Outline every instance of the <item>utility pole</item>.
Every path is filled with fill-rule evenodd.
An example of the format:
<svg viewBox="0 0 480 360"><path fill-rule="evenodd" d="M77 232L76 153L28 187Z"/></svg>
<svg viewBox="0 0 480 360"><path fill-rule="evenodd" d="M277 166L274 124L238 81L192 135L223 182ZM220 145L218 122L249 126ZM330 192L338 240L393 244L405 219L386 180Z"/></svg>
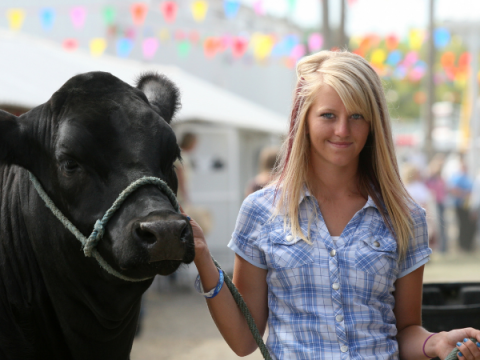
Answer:
<svg viewBox="0 0 480 360"><path fill-rule="evenodd" d="M329 0L322 0L322 22L323 20L322 27L323 37L324 43L324 47L326 50L330 50L332 46L330 29L329 20Z"/></svg>
<svg viewBox="0 0 480 360"><path fill-rule="evenodd" d="M340 0L341 2L341 8L340 27L339 36L338 47L342 49L346 48L347 49L348 49L348 45L346 42L345 27L346 7L346 0Z"/></svg>
<svg viewBox="0 0 480 360"><path fill-rule="evenodd" d="M432 108L435 101L434 74L435 49L434 44L434 6L435 0L429 0L428 38L427 46L428 50L426 82L427 90L427 95L425 117L425 137L424 150L428 160L430 161L434 153L432 135L434 124L434 118Z"/></svg>

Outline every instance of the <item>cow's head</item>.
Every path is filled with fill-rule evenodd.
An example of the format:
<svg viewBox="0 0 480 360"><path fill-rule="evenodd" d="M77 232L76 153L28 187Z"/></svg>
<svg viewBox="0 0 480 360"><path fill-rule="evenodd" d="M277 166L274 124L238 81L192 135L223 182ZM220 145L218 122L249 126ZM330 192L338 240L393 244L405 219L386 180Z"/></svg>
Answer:
<svg viewBox="0 0 480 360"><path fill-rule="evenodd" d="M92 72L73 77L56 92L50 100L18 118L0 110L0 163L18 165L32 172L39 180L56 205L87 237L90 233L96 220L101 218L122 191L132 182L144 176L153 176L163 179L175 193L178 185L173 163L181 156L174 133L169 124L179 106L179 93L175 85L165 77L154 74L140 75L136 89L108 73ZM183 263L192 262L194 255L192 229L186 218L175 211L167 196L154 186L148 184L131 194L107 224L105 235L97 246L98 252L117 270L130 277L148 277L157 274L167 275L173 272ZM74 250L81 251L77 243Z"/></svg>

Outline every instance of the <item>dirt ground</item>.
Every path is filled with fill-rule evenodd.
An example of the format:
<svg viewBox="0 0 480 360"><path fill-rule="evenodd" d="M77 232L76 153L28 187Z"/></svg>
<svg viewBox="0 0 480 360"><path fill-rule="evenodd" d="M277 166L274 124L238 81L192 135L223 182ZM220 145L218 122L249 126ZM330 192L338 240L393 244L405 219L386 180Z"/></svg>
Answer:
<svg viewBox="0 0 480 360"><path fill-rule="evenodd" d="M213 323L203 298L194 292L192 286L172 287L166 286L166 279L160 278L145 295L145 314L142 331L134 343L131 356L131 360L184 360L188 359L205 360L231 360L239 358L229 349ZM480 281L480 251L468 254L453 253L446 256L434 253L430 262L425 267L424 283L459 281L463 282ZM259 350L244 359L251 360L262 360Z"/></svg>

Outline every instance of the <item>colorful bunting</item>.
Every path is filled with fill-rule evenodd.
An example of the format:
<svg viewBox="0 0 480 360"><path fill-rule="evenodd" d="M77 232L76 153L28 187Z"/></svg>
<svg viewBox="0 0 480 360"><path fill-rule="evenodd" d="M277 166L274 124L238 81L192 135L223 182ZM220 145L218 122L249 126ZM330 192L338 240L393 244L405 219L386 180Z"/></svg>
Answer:
<svg viewBox="0 0 480 360"><path fill-rule="evenodd" d="M390 35L385 38L385 43L388 50L392 51L398 48L399 40L397 36L393 34Z"/></svg>
<svg viewBox="0 0 480 360"><path fill-rule="evenodd" d="M103 19L106 25L111 25L114 23L116 14L115 9L113 6L108 6L104 8L102 12Z"/></svg>
<svg viewBox="0 0 480 360"><path fill-rule="evenodd" d="M260 16L264 15L265 13L264 3L263 1L265 0L256 0L253 4L253 8L256 14Z"/></svg>
<svg viewBox="0 0 480 360"><path fill-rule="evenodd" d="M23 24L25 16L25 13L23 9L8 9L7 12L7 16L10 30L20 30Z"/></svg>
<svg viewBox="0 0 480 360"><path fill-rule="evenodd" d="M117 55L120 57L127 57L131 52L133 48L134 42L129 38L121 38L117 40L116 47Z"/></svg>
<svg viewBox="0 0 480 360"><path fill-rule="evenodd" d="M185 40L180 42L177 44L177 50L179 57L184 58L185 58L189 55L191 48L191 44L189 41Z"/></svg>
<svg viewBox="0 0 480 360"><path fill-rule="evenodd" d="M409 45L411 49L415 50L419 50L421 47L423 43L424 39L424 31L422 30L410 30L409 35Z"/></svg>
<svg viewBox="0 0 480 360"><path fill-rule="evenodd" d="M318 51L322 48L323 42L323 37L321 34L317 33L311 33L308 39L308 47L310 52L314 52Z"/></svg>
<svg viewBox="0 0 480 360"><path fill-rule="evenodd" d="M162 42L166 42L166 41L170 40L171 36L169 29L165 28L159 31L158 36Z"/></svg>
<svg viewBox="0 0 480 360"><path fill-rule="evenodd" d="M160 8L165 20L167 23L171 23L175 22L176 16L177 16L178 6L176 2L172 1L165 1L161 3Z"/></svg>
<svg viewBox="0 0 480 360"><path fill-rule="evenodd" d="M226 17L230 19L234 18L237 14L240 8L240 4L239 0L224 0L224 10Z"/></svg>
<svg viewBox="0 0 480 360"><path fill-rule="evenodd" d="M66 51L73 51L77 49L78 47L78 42L76 39L72 38L68 38L63 41L62 46Z"/></svg>
<svg viewBox="0 0 480 360"><path fill-rule="evenodd" d="M191 9L193 17L196 22L203 22L206 16L206 15L208 8L208 4L206 1L198 0L199 1L194 1L191 6Z"/></svg>
<svg viewBox="0 0 480 360"><path fill-rule="evenodd" d="M377 49L372 52L372 53L370 61L372 64L378 67L384 66L383 65L387 57L386 52L382 49Z"/></svg>
<svg viewBox="0 0 480 360"><path fill-rule="evenodd" d="M274 36L257 33L252 36L251 41L253 45L254 53L254 57L258 60L262 60L269 56L272 50L275 43Z"/></svg>
<svg viewBox="0 0 480 360"><path fill-rule="evenodd" d="M148 11L148 7L146 3L133 3L130 7L130 11L132 16L133 22L136 26L142 26L144 22Z"/></svg>
<svg viewBox="0 0 480 360"><path fill-rule="evenodd" d="M198 43L200 39L200 35L198 31L194 30L192 30L189 35L189 39L192 44L196 44Z"/></svg>
<svg viewBox="0 0 480 360"><path fill-rule="evenodd" d="M389 53L389 54L386 61L387 64L393 67L397 66L397 64L401 61L402 57L402 53L398 50L394 50Z"/></svg>
<svg viewBox="0 0 480 360"><path fill-rule="evenodd" d="M55 11L53 8L47 7L49 8L44 8L40 10L40 18L42 26L47 31L52 29L55 18Z"/></svg>
<svg viewBox="0 0 480 360"><path fill-rule="evenodd" d="M287 0L288 10L289 13L293 13L295 11L296 5L296 0Z"/></svg>
<svg viewBox="0 0 480 360"><path fill-rule="evenodd" d="M435 47L439 48L443 48L448 45L451 39L450 32L445 28L436 28L434 32L434 41Z"/></svg>
<svg viewBox="0 0 480 360"><path fill-rule="evenodd" d="M150 37L143 40L142 48L144 57L147 59L152 59L154 56L158 48L158 41L155 37Z"/></svg>
<svg viewBox="0 0 480 360"><path fill-rule="evenodd" d="M214 58L217 53L218 49L218 39L214 37L207 37L204 42L203 46L205 58Z"/></svg>
<svg viewBox="0 0 480 360"><path fill-rule="evenodd" d="M297 61L301 58L306 54L306 49L304 44L297 44L293 49L290 56L295 60Z"/></svg>
<svg viewBox="0 0 480 360"><path fill-rule="evenodd" d="M85 7L78 6L71 9L70 14L71 20L75 28L79 29L83 28L86 19L87 11Z"/></svg>
<svg viewBox="0 0 480 360"><path fill-rule="evenodd" d="M239 58L243 56L247 50L248 48L248 40L245 38L240 36L238 37L234 37L232 41L232 53L234 58Z"/></svg>
<svg viewBox="0 0 480 360"><path fill-rule="evenodd" d="M103 38L95 38L91 40L89 44L90 50L91 55L96 57L102 55L105 50L107 46L107 41Z"/></svg>

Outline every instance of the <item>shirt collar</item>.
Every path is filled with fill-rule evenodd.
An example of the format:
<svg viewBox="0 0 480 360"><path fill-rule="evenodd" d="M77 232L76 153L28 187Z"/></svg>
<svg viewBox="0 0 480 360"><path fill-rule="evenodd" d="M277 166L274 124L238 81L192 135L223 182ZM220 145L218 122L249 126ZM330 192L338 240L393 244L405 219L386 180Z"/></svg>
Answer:
<svg viewBox="0 0 480 360"><path fill-rule="evenodd" d="M312 196L307 186L305 184L303 187L303 190L300 195L299 200L299 205L305 198L310 197ZM365 209L369 207L372 207L378 210L377 206L374 201L369 194L368 197L366 204L365 204L362 209Z"/></svg>

